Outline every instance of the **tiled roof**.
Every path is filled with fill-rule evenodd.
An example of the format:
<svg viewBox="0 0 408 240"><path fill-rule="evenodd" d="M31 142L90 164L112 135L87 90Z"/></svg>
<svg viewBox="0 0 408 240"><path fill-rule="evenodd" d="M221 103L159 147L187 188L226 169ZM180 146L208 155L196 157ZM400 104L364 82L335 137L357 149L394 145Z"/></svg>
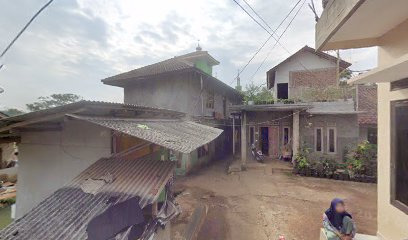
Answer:
<svg viewBox="0 0 408 240"><path fill-rule="evenodd" d="M23 217L15 221L0 232L0 238L5 240L30 239L36 240L45 239L72 240L83 240L87 239L87 234L86 229L89 222L96 216L100 214L113 205L137 196L140 197L140 205L142 208L155 201L162 190L173 174L174 167L174 163L170 161L161 161L150 159L150 156L135 160L105 159L99 160L81 173L70 183L56 191ZM100 179L108 174L112 176L113 181L103 184L97 190L96 194L86 193L81 189L88 179ZM114 239L126 239L126 232Z"/></svg>
<svg viewBox="0 0 408 240"><path fill-rule="evenodd" d="M294 57L300 54L300 53L307 52L314 54L325 59L336 63L338 58L331 55L321 51L317 51L313 48L310 47L306 45L306 46L302 48L292 55L290 56L286 59L278 64L268 71L268 72L273 71L283 64L289 61ZM343 60L340 60L340 68L345 69L352 65L350 63Z"/></svg>
<svg viewBox="0 0 408 240"><path fill-rule="evenodd" d="M71 115L75 118L83 120L124 133L156 144L173 150L185 153L190 153L199 147L212 141L222 133L222 130L189 121L181 120L164 120L156 119L152 120L134 119L101 118L96 118Z"/></svg>
<svg viewBox="0 0 408 240"><path fill-rule="evenodd" d="M359 114L358 119L359 124L377 124L377 86L375 85L371 86L361 85L357 85L357 107L358 111L362 111L364 113Z"/></svg>

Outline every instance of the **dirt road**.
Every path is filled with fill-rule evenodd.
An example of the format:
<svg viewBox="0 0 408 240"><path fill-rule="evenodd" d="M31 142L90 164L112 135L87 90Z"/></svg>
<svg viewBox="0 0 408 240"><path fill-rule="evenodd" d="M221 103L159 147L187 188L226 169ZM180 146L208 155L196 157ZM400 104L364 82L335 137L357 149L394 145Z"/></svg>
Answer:
<svg viewBox="0 0 408 240"><path fill-rule="evenodd" d="M284 235L286 239L307 240L318 240L322 219L322 214L327 208L334 197L344 198L357 224L359 233L376 235L376 184L370 184L301 177L285 173L272 173L271 165L258 169L249 169L248 171L227 175L225 171L225 162L220 162L187 177L176 180L176 188L180 193L177 198L183 209L183 214L174 221L172 227L172 233L175 240L183 231L197 203L206 203L209 207L208 215L199 235L199 240L216 240L227 239L241 240L255 239L276 240L280 235Z"/></svg>

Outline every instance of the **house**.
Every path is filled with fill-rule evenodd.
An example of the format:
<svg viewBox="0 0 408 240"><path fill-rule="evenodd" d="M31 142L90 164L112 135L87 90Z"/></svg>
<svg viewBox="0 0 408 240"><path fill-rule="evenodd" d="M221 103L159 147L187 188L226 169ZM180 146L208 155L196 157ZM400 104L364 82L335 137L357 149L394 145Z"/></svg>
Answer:
<svg viewBox="0 0 408 240"><path fill-rule="evenodd" d="M330 0L327 4L320 19L316 25L316 49L325 50L358 48L378 46L378 66L374 69L349 80L349 84L371 84L376 83L378 87L378 215L378 227L377 237L382 240L408 239L408 233L408 123L408 34L408 2L403 0L386 1L350 0L352 1Z"/></svg>
<svg viewBox="0 0 408 240"><path fill-rule="evenodd" d="M306 91L311 88L323 88L338 85L337 71L343 71L344 69L348 68L351 64L343 60L338 59L329 54L323 52L317 51L309 46L305 46L289 57L274 67L267 71L267 85L268 89L273 89L275 99L303 99ZM339 70L337 67L337 63L339 63Z"/></svg>
<svg viewBox="0 0 408 240"><path fill-rule="evenodd" d="M360 142L364 141L368 141L372 144L377 144L377 100L378 102L377 93L377 85L371 85L357 84L356 87L356 107L357 111L361 112L358 117L359 128L360 136Z"/></svg>
<svg viewBox="0 0 408 240"><path fill-rule="evenodd" d="M103 84L120 87L124 89L124 103L165 108L186 113L187 117L197 122L223 129L225 133L213 143L209 145L210 153L214 152L214 156L208 157L205 149L198 150L195 157L190 162L191 167L179 172L179 174L185 174L213 159L215 155L219 156L231 152L232 143L230 138L232 129L228 107L234 104L239 104L243 101L240 92L224 83L213 76L213 67L220 63L208 53L198 46L195 52L190 53L175 57L156 63L113 76L102 80Z"/></svg>
<svg viewBox="0 0 408 240"><path fill-rule="evenodd" d="M0 138L7 138L11 136L19 139L19 177L18 175L16 218L20 218L61 188L98 160L106 158L133 160L148 158L152 161L173 161L176 169L186 163L186 158L190 158L192 153L211 142L221 134L222 130L203 125L187 120L184 113L171 110L126 104L85 101L79 102L44 110L29 113L0 120ZM127 174L121 177L132 182L139 175ZM123 194L134 194L134 189L124 189ZM165 179L159 179L165 186ZM135 168L141 166L135 164Z"/></svg>
<svg viewBox="0 0 408 240"><path fill-rule="evenodd" d="M8 168L6 167L9 166L9 165L11 161L16 160L16 154L15 156L16 151L15 140L16 139L10 138L6 139L2 139L0 142L0 169ZM2 112L0 112L0 120L8 117L8 115ZM1 175L1 170L0 173Z"/></svg>
<svg viewBox="0 0 408 240"><path fill-rule="evenodd" d="M256 147L269 157L278 158L284 155L284 151L289 150L289 155L295 155L300 149L309 148L313 159L319 160L325 158L333 159L339 162L343 162L345 149L357 144L359 140L359 127L358 120L360 112L356 110L354 101L350 95L345 101L343 95L338 95L338 98L328 99L319 102L320 99L308 98L313 94L319 94L311 91L324 91L328 88L339 90L337 77L339 72L351 64L325 53L316 51L312 48L306 46L267 72L267 85L274 93L278 100L273 104L247 105L235 105L229 108L234 114L241 116L241 131L241 154L244 165L249 158L248 147L255 143ZM337 63L341 64L339 70L337 67Z"/></svg>

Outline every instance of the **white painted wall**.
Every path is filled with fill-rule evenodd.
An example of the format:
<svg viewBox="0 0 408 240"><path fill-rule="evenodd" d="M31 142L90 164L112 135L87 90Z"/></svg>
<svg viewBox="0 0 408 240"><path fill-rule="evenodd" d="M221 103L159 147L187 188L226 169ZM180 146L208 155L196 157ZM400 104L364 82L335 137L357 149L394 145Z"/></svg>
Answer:
<svg viewBox="0 0 408 240"><path fill-rule="evenodd" d="M37 132L28 132L22 133L21 140L21 144L19 144L19 171L17 189L17 201L16 218L22 217L22 216L59 188L66 184L94 162L102 157L106 157L110 156L111 150L111 130L81 121L68 121L64 123L63 131Z"/></svg>
<svg viewBox="0 0 408 240"><path fill-rule="evenodd" d="M275 81L274 90L274 97L277 98L277 83L289 83L289 73L294 71L305 70L306 67L309 70L336 67L336 63L334 62L318 56L309 52L303 52L293 58L289 61L283 64L276 69ZM289 94L290 97L290 92ZM290 91L290 87L289 90Z"/></svg>

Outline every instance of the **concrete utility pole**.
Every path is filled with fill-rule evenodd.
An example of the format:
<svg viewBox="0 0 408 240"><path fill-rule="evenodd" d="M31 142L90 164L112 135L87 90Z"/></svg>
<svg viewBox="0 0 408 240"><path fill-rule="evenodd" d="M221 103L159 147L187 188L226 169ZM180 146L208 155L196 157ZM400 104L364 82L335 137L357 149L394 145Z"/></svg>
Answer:
<svg viewBox="0 0 408 240"><path fill-rule="evenodd" d="M232 115L233 119L232 117L232 136L233 152L233 158L235 155L235 115Z"/></svg>
<svg viewBox="0 0 408 240"><path fill-rule="evenodd" d="M247 152L247 135L246 131L247 121L247 113L244 111L242 111L241 122L241 169L245 169L246 168Z"/></svg>

